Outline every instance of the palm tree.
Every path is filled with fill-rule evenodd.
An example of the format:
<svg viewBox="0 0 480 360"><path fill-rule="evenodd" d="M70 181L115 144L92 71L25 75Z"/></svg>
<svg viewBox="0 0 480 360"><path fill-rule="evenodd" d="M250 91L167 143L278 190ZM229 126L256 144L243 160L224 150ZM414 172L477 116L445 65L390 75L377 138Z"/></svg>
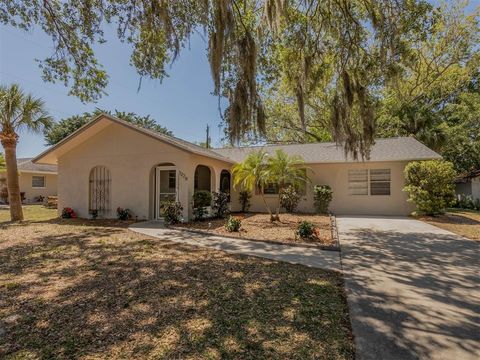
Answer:
<svg viewBox="0 0 480 360"><path fill-rule="evenodd" d="M305 185L306 181L308 180L307 171L303 158L297 155L292 155L290 156L282 150L276 150L275 155L268 158L265 177L267 182L276 184L278 187L278 203L273 221L279 221L279 212L281 205L281 198L282 190L287 186L292 186L297 188Z"/></svg>
<svg viewBox="0 0 480 360"><path fill-rule="evenodd" d="M6 169L5 159L3 153L0 153L0 171L2 171Z"/></svg>
<svg viewBox="0 0 480 360"><path fill-rule="evenodd" d="M40 132L43 128L51 126L52 118L47 114L44 102L40 99L36 99L30 94L25 94L16 83L9 87L5 86L0 86L0 141L5 151L5 155L7 174L7 185L11 219L13 221L19 221L23 220L23 214L21 202L16 154L16 149L19 137L18 132L22 130L27 130L35 132Z"/></svg>
<svg viewBox="0 0 480 360"><path fill-rule="evenodd" d="M233 182L234 188L240 187L253 193L256 189L261 189L260 193L265 206L270 216L270 219L273 220L272 212L265 199L262 189L267 183L267 154L262 150L250 153L242 162L237 164L232 168Z"/></svg>

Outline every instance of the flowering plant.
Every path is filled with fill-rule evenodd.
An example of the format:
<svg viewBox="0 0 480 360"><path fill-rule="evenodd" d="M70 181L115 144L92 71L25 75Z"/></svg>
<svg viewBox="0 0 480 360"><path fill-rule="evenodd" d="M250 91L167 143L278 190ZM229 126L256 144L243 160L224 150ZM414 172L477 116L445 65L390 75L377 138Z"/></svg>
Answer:
<svg viewBox="0 0 480 360"><path fill-rule="evenodd" d="M125 209L118 207L117 210L117 215L118 219L123 221L127 220L131 218L131 213L129 209Z"/></svg>
<svg viewBox="0 0 480 360"><path fill-rule="evenodd" d="M77 218L77 216L73 209L69 207L64 207L62 211L62 218L66 218L64 219L71 218Z"/></svg>

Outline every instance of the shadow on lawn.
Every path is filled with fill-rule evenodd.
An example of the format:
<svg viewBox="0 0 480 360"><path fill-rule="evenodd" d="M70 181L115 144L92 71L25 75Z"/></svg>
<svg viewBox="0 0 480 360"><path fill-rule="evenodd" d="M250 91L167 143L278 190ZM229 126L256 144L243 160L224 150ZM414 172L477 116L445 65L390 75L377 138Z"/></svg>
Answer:
<svg viewBox="0 0 480 360"><path fill-rule="evenodd" d="M471 225L480 225L480 221L458 213L451 213L447 214L434 217L431 216L427 218L429 222L448 223L454 224Z"/></svg>
<svg viewBox="0 0 480 360"><path fill-rule="evenodd" d="M353 326L359 353L368 354L367 358L403 359L436 358L441 354L445 358L476 358L480 352L480 280L478 271L479 259L479 244L467 239L436 233L427 233L384 231L369 229L347 230L341 237L345 281L349 294L349 303Z"/></svg>
<svg viewBox="0 0 480 360"><path fill-rule="evenodd" d="M110 358L156 357L161 358L256 358L353 358L353 350L341 278L336 273L253 258L231 255L157 240L118 228L96 226L81 227L74 231L64 227L65 232L45 233L33 243L19 241L0 252L0 280L4 285L0 292L0 314L5 315L0 321L0 356L31 355L43 358L75 358L88 355ZM39 224L38 232L48 224Z"/></svg>

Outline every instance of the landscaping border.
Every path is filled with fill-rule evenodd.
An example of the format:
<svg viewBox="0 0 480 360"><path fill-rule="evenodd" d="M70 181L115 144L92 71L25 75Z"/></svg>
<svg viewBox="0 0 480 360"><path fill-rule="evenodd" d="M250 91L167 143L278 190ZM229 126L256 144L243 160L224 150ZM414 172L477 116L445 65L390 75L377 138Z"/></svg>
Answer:
<svg viewBox="0 0 480 360"><path fill-rule="evenodd" d="M204 230L195 229L180 227L172 225L165 225L167 228L175 230L182 231L204 235L214 236L227 238L232 239L250 241L262 242L274 245L280 245L298 247L303 247L314 248L327 251L340 251L340 248L338 240L338 234L336 226L335 216L330 214L331 227L332 237L335 241L336 246L331 246L317 245L309 243L301 242L295 243L289 242L268 240L251 238L247 237L239 237L226 235L222 235L211 232Z"/></svg>
<svg viewBox="0 0 480 360"><path fill-rule="evenodd" d="M335 242L335 249L338 251L340 251L340 246L338 233L338 229L336 220L336 216L332 213L330 213L329 216L330 216L331 226L331 234L332 238Z"/></svg>

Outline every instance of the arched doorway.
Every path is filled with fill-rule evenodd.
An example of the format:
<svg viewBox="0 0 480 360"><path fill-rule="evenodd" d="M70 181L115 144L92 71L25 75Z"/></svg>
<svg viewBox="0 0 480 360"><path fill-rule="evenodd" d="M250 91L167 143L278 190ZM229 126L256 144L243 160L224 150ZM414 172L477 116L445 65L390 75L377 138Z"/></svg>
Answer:
<svg viewBox="0 0 480 360"><path fill-rule="evenodd" d="M94 211L98 212L98 215L103 216L107 215L110 210L110 195L111 179L110 172L108 168L104 166L96 166L91 169L89 176L89 212Z"/></svg>
<svg viewBox="0 0 480 360"><path fill-rule="evenodd" d="M198 165L195 170L194 179L194 191L204 190L210 192L211 190L212 185L211 187L212 180L211 171L209 167L204 165Z"/></svg>
<svg viewBox="0 0 480 360"><path fill-rule="evenodd" d="M230 203L231 183L231 175L229 171L227 170L222 170L220 174L220 184L219 188L220 192L227 193L228 195L228 200Z"/></svg>

